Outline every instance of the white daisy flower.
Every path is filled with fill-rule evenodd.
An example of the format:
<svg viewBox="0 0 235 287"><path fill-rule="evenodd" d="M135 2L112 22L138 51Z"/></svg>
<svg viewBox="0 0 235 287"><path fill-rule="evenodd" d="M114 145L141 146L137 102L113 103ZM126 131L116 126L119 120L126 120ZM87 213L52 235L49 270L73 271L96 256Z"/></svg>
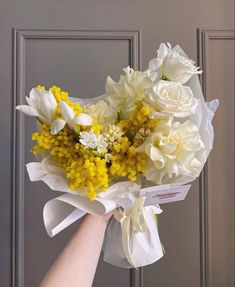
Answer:
<svg viewBox="0 0 235 287"><path fill-rule="evenodd" d="M91 131L88 132L84 131L85 132L80 132L80 140L79 140L81 144L85 146L85 148L88 148L95 149L97 145L97 139L95 134Z"/></svg>
<svg viewBox="0 0 235 287"><path fill-rule="evenodd" d="M80 132L80 140L79 140L81 144L85 146L85 148L89 148L94 150L95 148L98 152L99 153L106 153L107 151L107 144L103 136L102 135L98 135L98 136L94 134L92 130L91 130L87 132L86 131L82 132Z"/></svg>

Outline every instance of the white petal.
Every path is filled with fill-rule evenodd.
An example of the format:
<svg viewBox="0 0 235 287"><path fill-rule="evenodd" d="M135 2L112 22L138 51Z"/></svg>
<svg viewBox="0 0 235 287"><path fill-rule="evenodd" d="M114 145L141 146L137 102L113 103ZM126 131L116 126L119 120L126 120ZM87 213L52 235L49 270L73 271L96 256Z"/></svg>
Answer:
<svg viewBox="0 0 235 287"><path fill-rule="evenodd" d="M93 123L93 118L89 115L85 113L81 113L81 114L78 115L80 116L75 117L74 122L77 124L85 126L91 126Z"/></svg>
<svg viewBox="0 0 235 287"><path fill-rule="evenodd" d="M41 123L45 123L45 124L49 125L52 123L48 122L47 118L40 114L39 113L37 117Z"/></svg>
<svg viewBox="0 0 235 287"><path fill-rule="evenodd" d="M157 52L159 58L164 59L167 55L171 49L171 47L170 43L167 43L167 46L165 43L161 43Z"/></svg>
<svg viewBox="0 0 235 287"><path fill-rule="evenodd" d="M20 105L16 106L16 109L21 111L27 115L29 116L33 116L37 117L38 115L37 111L31 107L26 105Z"/></svg>
<svg viewBox="0 0 235 287"><path fill-rule="evenodd" d="M30 106L34 109L37 110L36 104L34 100L32 98L26 97L26 100L29 106Z"/></svg>
<svg viewBox="0 0 235 287"><path fill-rule="evenodd" d="M43 122L44 122L50 125L53 120L55 112L56 106L57 108L57 103L51 91L47 91L41 90L37 88L33 88L30 92L30 98L26 97L26 100L30 106L34 108L40 115L41 118L44 118Z"/></svg>
<svg viewBox="0 0 235 287"><path fill-rule="evenodd" d="M51 127L51 134L55 135L56 134L61 131L64 127L66 123L66 121L62 119L58 119L54 121L53 120Z"/></svg>
<svg viewBox="0 0 235 287"><path fill-rule="evenodd" d="M109 75L106 80L105 89L107 94L109 94L113 92L114 87L116 83Z"/></svg>
<svg viewBox="0 0 235 287"><path fill-rule="evenodd" d="M48 124L51 124L52 120L53 122L54 115L54 111L55 111L52 107L49 100L47 99L49 98L43 97L42 97L40 101L39 112L40 114L46 118Z"/></svg>
<svg viewBox="0 0 235 287"><path fill-rule="evenodd" d="M30 99L35 100L36 100L37 97L38 99L39 95L38 94L40 90L36 88L35 88L31 89L31 90L29 94Z"/></svg>
<svg viewBox="0 0 235 287"><path fill-rule="evenodd" d="M153 161L155 166L159 169L163 168L165 164L165 160L161 152L161 151L151 144L147 144L146 147L146 152L149 156L152 161Z"/></svg>
<svg viewBox="0 0 235 287"><path fill-rule="evenodd" d="M165 169L156 169L155 165L154 164L151 160L149 160L145 169L144 174L148 180L149 180L158 184L160 184L162 183L162 179L164 176L166 172Z"/></svg>
<svg viewBox="0 0 235 287"><path fill-rule="evenodd" d="M164 159L160 150L154 146L152 145L150 149L150 157L153 161L157 161L159 160L164 162Z"/></svg>
<svg viewBox="0 0 235 287"><path fill-rule="evenodd" d="M60 107L61 113L66 122L69 123L74 119L75 114L71 107L66 103L63 101L60 102Z"/></svg>
<svg viewBox="0 0 235 287"><path fill-rule="evenodd" d="M155 71L159 69L162 62L162 60L158 58L154 58L150 60L149 65L149 70L151 71Z"/></svg>
<svg viewBox="0 0 235 287"><path fill-rule="evenodd" d="M38 106L39 108L41 96L41 90L37 88L33 88L33 90L32 88L29 95L30 101L30 105L36 109L37 109Z"/></svg>
<svg viewBox="0 0 235 287"><path fill-rule="evenodd" d="M172 161L167 161L166 164L166 170L170 178L171 177L175 175L176 177L180 176L178 175L183 172L182 167L178 162L177 160L170 160Z"/></svg>
<svg viewBox="0 0 235 287"><path fill-rule="evenodd" d="M52 108L55 110L57 106L57 102L52 92L51 91L50 89L46 94L47 94L47 96Z"/></svg>

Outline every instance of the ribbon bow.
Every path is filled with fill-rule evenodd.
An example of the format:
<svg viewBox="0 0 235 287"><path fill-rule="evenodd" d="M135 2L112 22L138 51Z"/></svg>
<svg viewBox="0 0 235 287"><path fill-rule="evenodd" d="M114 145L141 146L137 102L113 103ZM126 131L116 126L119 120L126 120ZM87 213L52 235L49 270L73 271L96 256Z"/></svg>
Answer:
<svg viewBox="0 0 235 287"><path fill-rule="evenodd" d="M114 218L118 221L120 222L122 230L122 238L123 250L126 258L130 264L131 266L136 267L136 265L132 258L131 254L130 245L130 240L131 230L135 231L136 232L144 232L148 229L147 228L146 222L143 214L144 206L144 199L142 198L135 198L133 207L129 208L125 208L121 207L117 208L114 212Z"/></svg>

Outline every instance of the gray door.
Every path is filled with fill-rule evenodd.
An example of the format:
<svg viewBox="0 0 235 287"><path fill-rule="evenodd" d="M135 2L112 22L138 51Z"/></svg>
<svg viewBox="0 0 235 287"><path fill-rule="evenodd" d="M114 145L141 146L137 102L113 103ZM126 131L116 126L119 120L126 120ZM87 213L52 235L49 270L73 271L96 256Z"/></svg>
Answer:
<svg viewBox="0 0 235 287"><path fill-rule="evenodd" d="M145 68L160 42L168 41L174 44L179 43L191 58L197 59L203 70L203 89L207 99L220 98L221 105L214 121L216 129L216 143L203 176L193 184L189 194L184 202L164 206L164 212L160 217L160 234L166 250L166 256L157 263L139 270L124 270L111 266L100 261L95 280L94 287L118 286L129 287L200 287L234 287L234 30L234 4L232 0L163 0L131 0L127 1L103 0L84 1L80 0L43 0L39 1L25 0L12 1L0 0L0 124L1 132L0 143L1 157L0 166L1 182L0 207L0 285L4 287L13 286L36 287L45 273L78 226L78 222L53 239L48 238L43 226L42 215L43 206L47 200L55 196L43 183L30 183L25 170L25 163L34 159L29 151L32 146L31 134L36 128L35 122L15 113L14 106L23 102L31 87L41 83L48 88L52 85L59 85L73 96L84 97L92 97L103 94L105 79L108 74L117 79L123 67L130 65L135 68Z"/></svg>

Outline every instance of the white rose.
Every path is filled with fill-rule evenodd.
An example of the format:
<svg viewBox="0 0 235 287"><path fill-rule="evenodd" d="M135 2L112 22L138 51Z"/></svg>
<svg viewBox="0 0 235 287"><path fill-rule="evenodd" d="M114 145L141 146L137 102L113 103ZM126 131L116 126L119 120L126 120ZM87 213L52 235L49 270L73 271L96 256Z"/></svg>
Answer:
<svg viewBox="0 0 235 287"><path fill-rule="evenodd" d="M201 139L198 127L188 120L182 124L178 122L172 123L172 120L161 122L156 128L155 132L149 136L148 140L139 148L139 151L145 152L149 158L149 162L144 172L147 179L157 183L158 184L162 184L174 182L181 177L189 176L192 177L197 176L205 162L200 157L201 152L205 150L205 147Z"/></svg>
<svg viewBox="0 0 235 287"><path fill-rule="evenodd" d="M143 99L144 95L145 89L151 87L153 83L149 76L148 72L134 71L132 68L128 67L123 70L126 74L121 76L118 82L113 81L110 77L107 78L106 85L106 92L107 100L111 106L115 108L116 110L121 112L121 114L124 118L128 117L130 113L134 108L136 102Z"/></svg>
<svg viewBox="0 0 235 287"><path fill-rule="evenodd" d="M194 113L196 108L198 104L198 100L194 97L192 91L189 87L181 85L179 82L173 82L161 80L153 87L146 91L146 98L150 105L160 112L174 115L175 117L179 117L181 118L186 117Z"/></svg>
<svg viewBox="0 0 235 287"><path fill-rule="evenodd" d="M176 52L172 50L168 53L168 54L164 59L162 65L162 75L168 79L172 81L178 81L182 84L184 84L195 74L200 74L201 72L194 64L196 63L195 62L182 56L181 56Z"/></svg>
<svg viewBox="0 0 235 287"><path fill-rule="evenodd" d="M108 103L103 100L99 100L97 103L93 104L88 104L84 107L84 111L89 114L96 118L98 123L104 128L111 124L114 124L117 120L117 113L115 109L109 105L108 104Z"/></svg>
<svg viewBox="0 0 235 287"><path fill-rule="evenodd" d="M161 44L159 49L157 53L158 56L149 62L149 69L151 73L158 71L159 77L163 79L167 79L171 81L179 82L184 85L194 74L200 74L201 72L198 67L195 66L195 62L180 54L176 50L171 48L170 44L166 45L165 44Z"/></svg>

